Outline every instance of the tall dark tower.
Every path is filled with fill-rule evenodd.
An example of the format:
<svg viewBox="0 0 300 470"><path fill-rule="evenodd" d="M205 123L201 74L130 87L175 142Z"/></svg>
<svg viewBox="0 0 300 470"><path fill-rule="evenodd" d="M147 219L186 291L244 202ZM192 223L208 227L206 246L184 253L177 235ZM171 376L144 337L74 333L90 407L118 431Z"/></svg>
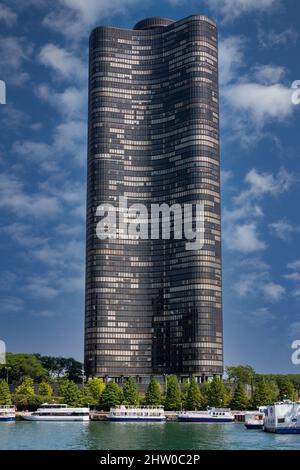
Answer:
<svg viewBox="0 0 300 470"><path fill-rule="evenodd" d="M160 375L172 373L185 377L194 374L200 380L223 373L222 295L221 274L220 185L217 28L213 20L201 15L194 15L175 22L161 18L148 18L137 23L133 30L108 27L97 27L90 36L87 222L85 340L85 367L89 375L116 377L135 375L141 378L154 374ZM99 240L96 234L96 207L104 203L118 205L119 196L127 197L128 204L141 203L150 208L151 203L181 204L204 203L204 245L201 250L186 251L186 240L157 240L127 239L120 234L115 239Z"/></svg>

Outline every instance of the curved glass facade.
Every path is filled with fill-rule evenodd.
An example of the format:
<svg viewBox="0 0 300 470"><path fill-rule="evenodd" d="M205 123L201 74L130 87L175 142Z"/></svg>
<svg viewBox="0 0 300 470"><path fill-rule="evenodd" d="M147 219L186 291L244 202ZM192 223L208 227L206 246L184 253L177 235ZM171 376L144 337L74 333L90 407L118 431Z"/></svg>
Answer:
<svg viewBox="0 0 300 470"><path fill-rule="evenodd" d="M218 76L217 33L216 24L205 16L196 15L175 22L161 18L149 18L138 23L133 30L102 27L94 29L90 38L88 171L85 341L85 366L88 374L111 377L173 373L183 376L193 374L202 378L223 373L220 213ZM204 247L200 250L186 251L186 240L147 240L122 238L122 232L116 239L98 240L96 233L96 207L103 203L118 204L119 196L128 197L128 205L141 202L150 208L150 203L185 204L204 203Z"/></svg>

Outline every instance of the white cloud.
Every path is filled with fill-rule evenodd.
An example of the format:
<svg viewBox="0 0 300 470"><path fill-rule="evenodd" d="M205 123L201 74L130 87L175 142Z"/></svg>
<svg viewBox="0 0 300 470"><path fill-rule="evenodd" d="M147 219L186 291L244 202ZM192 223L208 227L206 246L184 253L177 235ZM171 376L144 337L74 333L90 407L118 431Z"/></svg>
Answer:
<svg viewBox="0 0 300 470"><path fill-rule="evenodd" d="M40 85L37 89L37 95L53 107L57 109L64 116L69 119L72 118L76 118L77 119L85 114L87 110L87 89L85 88L82 89L74 87L70 87L66 88L63 92L59 93L52 90L46 85Z"/></svg>
<svg viewBox="0 0 300 470"><path fill-rule="evenodd" d="M256 310L249 312L249 315L250 319L254 321L255 323L264 324L275 319L276 318L274 314L272 313L268 307L260 307L262 308L257 308Z"/></svg>
<svg viewBox="0 0 300 470"><path fill-rule="evenodd" d="M235 78L238 71L244 62L244 41L242 37L236 36L230 36L219 41L219 69L220 81L221 85L225 85Z"/></svg>
<svg viewBox="0 0 300 470"><path fill-rule="evenodd" d="M292 26L282 31L278 32L273 30L265 29L260 28L258 32L258 40L261 47L267 48L285 44L289 45L295 43L299 36L297 32Z"/></svg>
<svg viewBox="0 0 300 470"><path fill-rule="evenodd" d="M254 69L254 78L260 83L264 85L276 84L278 82L283 79L286 73L286 69L285 68L281 66L269 65L257 65Z"/></svg>
<svg viewBox="0 0 300 470"><path fill-rule="evenodd" d="M269 12L273 10L280 4L281 0L205 0L206 4L217 14L219 14L223 17L224 21L232 21L238 17L244 14L256 12Z"/></svg>
<svg viewBox="0 0 300 470"><path fill-rule="evenodd" d="M298 287L295 289L294 289L292 293L293 297L300 297L300 286Z"/></svg>
<svg viewBox="0 0 300 470"><path fill-rule="evenodd" d="M284 279L285 278L289 280L296 281L300 281L300 274L297 272L294 272L284 275Z"/></svg>
<svg viewBox="0 0 300 470"><path fill-rule="evenodd" d="M28 279L24 286L24 291L28 294L33 298L51 299L59 294L59 290L50 285L49 284L47 278L35 276Z"/></svg>
<svg viewBox="0 0 300 470"><path fill-rule="evenodd" d="M17 16L15 12L8 7L0 4L0 22L3 21L7 26L11 26L15 24L17 20Z"/></svg>
<svg viewBox="0 0 300 470"><path fill-rule="evenodd" d="M1 232L8 235L15 242L22 246L29 247L36 247L41 245L45 243L46 239L32 234L33 228L31 225L26 224L17 222L11 224L3 226L0 231Z"/></svg>
<svg viewBox="0 0 300 470"><path fill-rule="evenodd" d="M262 290L265 295L270 301L275 302L280 300L283 296L285 292L285 288L282 286L278 284L271 282L269 282L262 286Z"/></svg>
<svg viewBox="0 0 300 470"><path fill-rule="evenodd" d="M66 155L71 155L74 161L81 166L86 160L86 138L87 130L85 121L79 121L71 120L69 121L63 122L54 128L51 142L49 143L34 141L18 141L13 144L12 151L20 155L25 156L32 162L37 163L42 171L51 172L57 172L59 169L58 163L60 158L66 157Z"/></svg>
<svg viewBox="0 0 300 470"><path fill-rule="evenodd" d="M238 281L232 283L232 288L239 297L243 298L247 298L251 297L256 298L263 298L273 303L281 300L285 292L285 288L271 279L270 272L270 266L263 262L262 262L260 258L254 257L256 258L245 258L238 261L235 267L235 271L238 271Z"/></svg>
<svg viewBox="0 0 300 470"><path fill-rule="evenodd" d="M139 3L138 0L59 0L60 5L47 15L43 22L47 26L64 34L74 41L88 34L93 26L112 17L116 14L121 15L127 14L131 7Z"/></svg>
<svg viewBox="0 0 300 470"><path fill-rule="evenodd" d="M69 82L86 80L87 76L87 71L88 69L87 64L82 61L71 52L54 44L46 44L41 50L38 57L41 63L55 71L58 76L65 79Z"/></svg>
<svg viewBox="0 0 300 470"><path fill-rule="evenodd" d="M228 86L224 91L224 96L233 113L234 112L242 113L257 126L262 127L269 122L276 121L280 122L291 116L294 110L294 107L291 100L291 89L281 84L264 85L257 83L241 83Z"/></svg>
<svg viewBox="0 0 300 470"><path fill-rule="evenodd" d="M290 269L295 270L300 270L300 260L295 260L293 261L288 263L287 267Z"/></svg>
<svg viewBox="0 0 300 470"><path fill-rule="evenodd" d="M248 184L248 188L242 190L238 195L233 197L232 201L233 203L231 209L225 208L223 212L223 238L226 245L229 249L239 251L243 253L259 251L267 247L266 243L262 241L258 233L257 220L263 218L263 210L257 202L261 200L264 195L276 196L288 190L291 186L294 180L294 176L282 168L276 175L271 173L260 173L255 169L250 170L245 177L245 182ZM278 225L277 231L280 229Z"/></svg>
<svg viewBox="0 0 300 470"><path fill-rule="evenodd" d="M29 141L16 141L12 147L12 152L22 156L26 156L28 161L38 164L42 171L50 172L58 170L57 163L54 158L53 154L53 150L49 144L43 142Z"/></svg>
<svg viewBox="0 0 300 470"><path fill-rule="evenodd" d="M279 221L269 224L269 228L276 236L282 240L287 240L291 239L292 235L300 232L300 226L291 224L285 220L279 220Z"/></svg>
<svg viewBox="0 0 300 470"><path fill-rule="evenodd" d="M238 251L243 253L247 253L259 251L266 249L266 244L260 239L258 234L256 225L253 222L248 224L238 224L233 226L229 233L226 234L226 244L229 249Z"/></svg>
<svg viewBox="0 0 300 470"><path fill-rule="evenodd" d="M27 40L21 37L10 36L8 37L0 37L0 61L1 79L3 79L9 84L19 85L24 83L29 78L29 74L25 71L23 69L24 64L29 61L32 55L32 46Z"/></svg>
<svg viewBox="0 0 300 470"><path fill-rule="evenodd" d="M36 249L32 251L32 255L38 260L52 267L59 268L70 268L74 270L82 269L84 256L84 245L83 241L71 240L64 243L58 243L54 246L50 246L46 244L44 247Z"/></svg>
<svg viewBox="0 0 300 470"><path fill-rule="evenodd" d="M44 216L45 217L50 217L57 214L60 210L60 204L56 197L50 196L41 192L37 192L29 193L25 191L22 183L15 177L11 175L3 173L0 177L0 205L3 209L11 211L21 217L31 216L36 217Z"/></svg>
<svg viewBox="0 0 300 470"><path fill-rule="evenodd" d="M291 323L288 328L288 333L290 337L290 338L295 339L299 339L300 337L300 321L296 321L292 323Z"/></svg>
<svg viewBox="0 0 300 470"><path fill-rule="evenodd" d="M229 182L233 177L233 172L230 170L222 170L221 173L221 177L222 185L223 185Z"/></svg>
<svg viewBox="0 0 300 470"><path fill-rule="evenodd" d="M245 182L250 186L246 189L240 192L240 194L234 198L234 202L239 205L248 204L250 200L254 200L259 199L263 196L266 195L276 196L285 192L289 190L291 186L295 179L293 175L283 168L282 167L276 175L271 173L260 173L255 169L251 169L247 174L245 178Z"/></svg>
<svg viewBox="0 0 300 470"><path fill-rule="evenodd" d="M8 296L1 299L1 313L3 314L12 313L16 313L22 310L24 305L24 304L23 300L17 297L12 296Z"/></svg>

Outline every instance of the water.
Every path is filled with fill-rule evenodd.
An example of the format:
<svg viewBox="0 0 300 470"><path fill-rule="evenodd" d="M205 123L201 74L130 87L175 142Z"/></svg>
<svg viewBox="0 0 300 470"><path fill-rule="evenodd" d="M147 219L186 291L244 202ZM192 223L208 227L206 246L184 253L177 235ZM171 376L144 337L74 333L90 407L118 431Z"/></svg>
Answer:
<svg viewBox="0 0 300 470"><path fill-rule="evenodd" d="M95 450L132 450L136 449L147 450L172 450L241 449L286 449L295 450L300 449L300 435L279 435L271 434L260 431L247 431L242 423L215 424L205 423L116 423L105 422L73 423L55 423L19 421L15 423L0 423L0 449L14 449L27 450L32 449L53 450L57 449L66 450L86 449Z"/></svg>

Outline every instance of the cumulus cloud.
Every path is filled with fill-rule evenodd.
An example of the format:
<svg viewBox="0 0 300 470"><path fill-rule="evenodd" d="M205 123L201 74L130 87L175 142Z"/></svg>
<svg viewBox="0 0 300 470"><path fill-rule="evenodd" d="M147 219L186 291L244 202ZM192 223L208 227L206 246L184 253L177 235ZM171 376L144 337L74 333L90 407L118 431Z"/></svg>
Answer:
<svg viewBox="0 0 300 470"><path fill-rule="evenodd" d="M252 13L257 12L270 12L274 10L280 4L281 0L205 0L205 1L209 8L217 14L222 16L224 20L230 22L234 20L238 17L244 14Z"/></svg>
<svg viewBox="0 0 300 470"><path fill-rule="evenodd" d="M245 204L249 204L249 200L254 200L261 199L261 197L265 195L276 196L288 191L291 187L295 179L294 175L283 168L280 169L277 174L269 173L265 172L261 173L254 168L247 173L245 178L245 182L248 183L248 188L241 191L239 195L234 197L234 202L239 205Z"/></svg>
<svg viewBox="0 0 300 470"><path fill-rule="evenodd" d="M45 101L50 105L55 108L66 118L77 118L82 117L87 110L87 88L68 87L62 92L57 92L53 90L47 85L43 84L37 88L36 92L39 97Z"/></svg>
<svg viewBox="0 0 300 470"><path fill-rule="evenodd" d="M261 240L260 240L256 225L253 222L248 224L238 224L233 226L226 238L227 242L227 246L231 249L244 253L256 252L262 250L266 249L266 244Z"/></svg>
<svg viewBox="0 0 300 470"><path fill-rule="evenodd" d="M298 225L294 225L283 219L273 223L269 224L269 228L271 232L275 234L279 239L284 240L290 240L293 234L298 233L300 232L300 228Z"/></svg>
<svg viewBox="0 0 300 470"><path fill-rule="evenodd" d="M280 300L283 296L285 292L285 288L279 284L273 283L274 282L269 282L262 286L262 290L265 295L270 301L275 302Z"/></svg>
<svg viewBox="0 0 300 470"><path fill-rule="evenodd" d="M81 81L87 79L87 71L88 69L87 64L82 61L73 53L65 49L54 44L51 43L44 46L41 50L38 57L39 61L46 66L50 68L60 77L70 82L77 81Z"/></svg>
<svg viewBox="0 0 300 470"><path fill-rule="evenodd" d="M139 3L138 0L59 0L59 3L55 9L45 17L43 24L59 32L64 34L74 41L78 40L83 36L87 36L93 26L99 24L103 21L107 21L116 14L122 15L126 14L131 7Z"/></svg>
<svg viewBox="0 0 300 470"><path fill-rule="evenodd" d="M31 59L33 50L31 45L24 37L9 36L5 37L3 35L0 39L0 61L1 79L3 79L9 84L20 85L30 78L28 72L24 70L24 64Z"/></svg>
<svg viewBox="0 0 300 470"><path fill-rule="evenodd" d="M7 6L5 5L0 5L0 21L4 22L7 26L11 26L15 24L17 20L17 16L16 13Z"/></svg>
<svg viewBox="0 0 300 470"><path fill-rule="evenodd" d="M60 210L60 204L56 197L50 196L42 192L32 192L30 193L25 191L23 183L21 182L15 177L11 175L3 173L0 177L0 207L16 214L21 217L31 216L34 217L45 216L49 217L57 214Z"/></svg>
<svg viewBox="0 0 300 470"><path fill-rule="evenodd" d="M267 246L265 242L261 240L258 230L258 225L257 221L263 217L263 210L260 204L262 198L267 195L275 197L289 190L294 180L294 176L282 167L277 174L269 173L259 173L256 169L252 169L246 174L245 181L248 187L232 198L232 205L230 209L226 207L223 212L223 238L226 245L230 250L235 250L244 253L264 250ZM278 235L280 229L279 224L276 227Z"/></svg>
<svg viewBox="0 0 300 470"><path fill-rule="evenodd" d="M247 115L247 119L250 119L261 128L268 122L273 121L281 122L292 115L294 108L291 99L291 89L288 87L281 84L264 85L259 83L241 83L226 87L224 91L224 96L228 104L231 108L233 112L243 113Z"/></svg>
<svg viewBox="0 0 300 470"><path fill-rule="evenodd" d="M290 269L295 270L300 270L300 259L299 259L292 261L288 263L287 267Z"/></svg>
<svg viewBox="0 0 300 470"><path fill-rule="evenodd" d="M258 32L258 41L260 46L266 48L284 45L290 45L296 43L299 36L298 32L297 32L292 26L288 28L279 32L271 29L260 28Z"/></svg>
<svg viewBox="0 0 300 470"><path fill-rule="evenodd" d="M244 258L238 262L238 266L235 268L239 270L239 276L238 281L232 283L232 288L239 297L244 298L263 298L273 303L281 300L285 292L285 288L278 283L276 283L271 279L270 270L270 266L265 263L259 258L255 257L256 258Z"/></svg>
<svg viewBox="0 0 300 470"><path fill-rule="evenodd" d="M219 66L220 84L224 86L225 85L235 78L238 71L244 62L244 47L245 43L244 39L238 36L229 36L231 37L224 38L219 41Z"/></svg>
<svg viewBox="0 0 300 470"><path fill-rule="evenodd" d="M282 80L286 73L286 69L285 68L281 66L277 66L270 64L268 65L259 65L255 66L253 71L254 73L254 78L260 83L265 85L274 84Z"/></svg>

